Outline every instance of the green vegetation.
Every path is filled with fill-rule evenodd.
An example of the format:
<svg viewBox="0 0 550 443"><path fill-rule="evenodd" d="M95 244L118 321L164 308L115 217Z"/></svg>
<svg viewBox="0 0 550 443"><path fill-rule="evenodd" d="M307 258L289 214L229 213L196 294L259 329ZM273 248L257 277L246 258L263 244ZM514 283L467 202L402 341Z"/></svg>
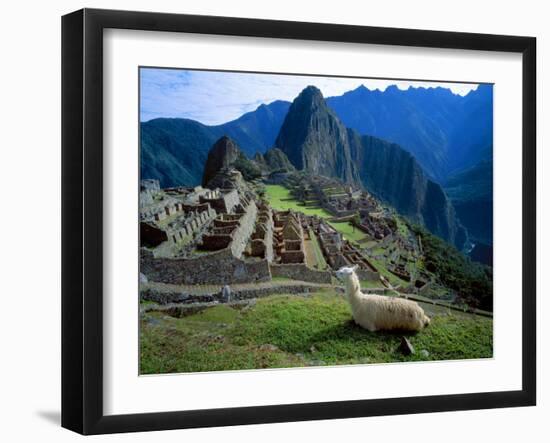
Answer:
<svg viewBox="0 0 550 443"><path fill-rule="evenodd" d="M332 216L328 212L321 208L318 208L305 206L293 198L289 189L280 185L267 185L265 188L265 195L270 204L274 209L283 211L290 210L298 211L311 216L315 215L327 218Z"/></svg>
<svg viewBox="0 0 550 443"><path fill-rule="evenodd" d="M464 301L470 306L489 311L493 311L493 299L492 268L472 261L452 246L439 238L431 234L423 228L415 225L411 227L415 233L421 237L425 256L424 265L426 270L434 274L442 284L457 292Z"/></svg>
<svg viewBox="0 0 550 443"><path fill-rule="evenodd" d="M314 232L310 228L309 233L310 240L306 242L306 255L309 251L313 256L313 258L317 269L324 270L328 268L328 265L321 250L317 237Z"/></svg>
<svg viewBox="0 0 550 443"><path fill-rule="evenodd" d="M329 220L333 216L324 209L303 205L294 199L289 189L281 185L267 185L265 189L265 195L270 204L274 209L281 210L286 210L290 209L296 211L302 212L306 215L315 215ZM356 242L365 238L365 234L348 222L329 222L329 224L351 241Z"/></svg>
<svg viewBox="0 0 550 443"><path fill-rule="evenodd" d="M251 161L243 154L241 154L234 163L234 167L242 173L244 180L251 181L260 177L261 177L261 170Z"/></svg>
<svg viewBox="0 0 550 443"><path fill-rule="evenodd" d="M486 310L492 311L492 268L471 261L450 244L431 234L425 229L417 225L408 224L402 217L396 216L395 220L399 234L407 238L411 231L421 238L424 250L424 258L420 257L416 260L411 259L406 265L406 269L414 275L415 271L424 270L435 276L442 285L459 294L463 302L470 306ZM266 190L266 196L273 208L281 210L292 209L308 215L316 215L330 220L331 215L322 209L302 206L292 197L290 190L280 185L267 185ZM348 240L360 245L366 235L361 231L348 222L328 222ZM410 284L389 272L383 259L377 260L370 257L370 261L374 264L380 273L394 286L406 286ZM384 249L377 247L370 253L376 256L385 254Z"/></svg>
<svg viewBox="0 0 550 443"><path fill-rule="evenodd" d="M406 239L409 235L409 230L406 224L402 218L398 216L395 216L394 219L397 225L397 229L399 234Z"/></svg>
<svg viewBox="0 0 550 443"><path fill-rule="evenodd" d="M390 282L392 286L399 286L401 287L409 285L409 283L401 279L389 271L388 271L384 262L375 259L371 257L369 260L376 268L380 274L386 278Z"/></svg>
<svg viewBox="0 0 550 443"><path fill-rule="evenodd" d="M142 374L290 367L347 364L478 358L490 358L492 354L492 319L446 311L432 317L431 326L416 334L406 334L417 351L425 349L429 352L428 357L419 352L407 357L396 351L403 333L371 333L354 324L348 305L343 298L325 290L309 297L291 296L275 296L257 300L255 304L237 309L226 305L217 306L187 317L175 318L156 312L142 315L140 342L141 351L140 370Z"/></svg>
<svg viewBox="0 0 550 443"><path fill-rule="evenodd" d="M361 286L363 289L368 288L384 288L384 286L380 281L362 280L360 282Z"/></svg>
<svg viewBox="0 0 550 443"><path fill-rule="evenodd" d="M287 282L293 280L287 277L272 277L271 281L274 282Z"/></svg>
<svg viewBox="0 0 550 443"><path fill-rule="evenodd" d="M358 242L364 238L365 238L365 234L360 230L352 225L351 223L347 222L329 222L329 224L342 234L346 239L354 242Z"/></svg>
<svg viewBox="0 0 550 443"><path fill-rule="evenodd" d="M274 209L281 210L291 209L296 211L300 211L307 215L317 215L326 219L332 218L332 215L323 209L306 207L301 205L293 198L289 189L281 185L267 185L265 188L265 195L270 204ZM349 222L327 222L339 232L348 240L360 245L359 242L367 237L362 231L355 227ZM399 285L402 286L410 284L400 279L386 269L386 265L381 261L370 259L382 275L388 279L393 286ZM408 227L404 227L408 233Z"/></svg>
<svg viewBox="0 0 550 443"><path fill-rule="evenodd" d="M280 211L285 211L289 209L301 212L306 215L315 215L327 219L333 218L330 213L321 208L306 206L294 199L289 189L279 185L267 185L265 188L265 196L271 206ZM329 222L330 225L339 232L348 240L356 242L365 238L365 234L361 231L353 226L350 222Z"/></svg>
<svg viewBox="0 0 550 443"><path fill-rule="evenodd" d="M378 246L378 247L372 249L371 248L369 252L374 256L380 256L384 254L386 250L385 248L381 247Z"/></svg>

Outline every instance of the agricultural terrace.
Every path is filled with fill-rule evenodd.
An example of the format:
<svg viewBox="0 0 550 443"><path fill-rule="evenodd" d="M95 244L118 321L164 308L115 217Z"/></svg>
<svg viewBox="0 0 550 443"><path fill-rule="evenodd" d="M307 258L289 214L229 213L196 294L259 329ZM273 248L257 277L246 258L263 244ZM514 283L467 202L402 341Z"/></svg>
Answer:
<svg viewBox="0 0 550 443"><path fill-rule="evenodd" d="M281 185L266 185L265 196L273 208L281 211L290 210L298 211L310 216L318 216L329 220L334 217L324 209L319 207L314 204L304 204L296 200L292 195L289 189ZM329 222L336 230L343 234L346 239L355 242L365 239L365 234L348 222Z"/></svg>

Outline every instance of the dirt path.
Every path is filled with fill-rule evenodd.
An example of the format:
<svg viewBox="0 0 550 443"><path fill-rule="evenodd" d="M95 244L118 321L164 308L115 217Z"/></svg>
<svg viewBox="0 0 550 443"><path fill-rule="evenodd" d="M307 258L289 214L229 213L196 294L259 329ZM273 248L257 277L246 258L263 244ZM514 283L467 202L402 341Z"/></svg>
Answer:
<svg viewBox="0 0 550 443"><path fill-rule="evenodd" d="M284 287L291 287L302 286L305 288L330 288L333 286L329 284L323 284L293 280L274 280L265 282L234 284L230 285L231 291L240 291L256 289L268 289ZM178 285L153 282L142 284L141 289L148 288L173 292L183 292L191 294L208 294L220 292L223 286L221 285Z"/></svg>
<svg viewBox="0 0 550 443"><path fill-rule="evenodd" d="M271 294L280 294L285 292L286 287L290 293L309 293L324 289L330 289L343 291L343 287L339 287L328 284L321 284L288 279L290 280L274 280L268 282L248 283L230 285L232 292L245 294L249 292L252 294L260 293L264 296ZM493 313L476 309L465 310L460 307L445 301L435 300L415 294L405 294L393 289L391 292L396 296L418 302L429 313L437 313L450 310L468 315L479 315L492 318ZM141 285L141 290L146 290L151 289L163 293L171 293L173 294L184 293L196 296L212 294L219 294L222 289L222 285L178 285L150 282ZM369 289L363 289L366 293Z"/></svg>

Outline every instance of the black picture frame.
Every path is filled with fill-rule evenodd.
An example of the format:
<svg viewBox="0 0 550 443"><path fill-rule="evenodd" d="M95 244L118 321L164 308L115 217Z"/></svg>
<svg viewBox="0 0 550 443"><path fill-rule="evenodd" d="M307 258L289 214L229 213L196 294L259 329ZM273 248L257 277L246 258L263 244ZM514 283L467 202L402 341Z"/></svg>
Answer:
<svg viewBox="0 0 550 443"><path fill-rule="evenodd" d="M536 124L536 38L525 37L432 31L205 16L84 9L63 16L62 21L62 426L83 434L96 434L311 420L525 406L536 405ZM522 126L523 189L522 276L522 390L512 391L298 404L290 404L106 416L103 412L103 300L102 296L103 238L103 150L102 146L103 128L103 30L108 28L324 41L507 52L522 54L523 79Z"/></svg>

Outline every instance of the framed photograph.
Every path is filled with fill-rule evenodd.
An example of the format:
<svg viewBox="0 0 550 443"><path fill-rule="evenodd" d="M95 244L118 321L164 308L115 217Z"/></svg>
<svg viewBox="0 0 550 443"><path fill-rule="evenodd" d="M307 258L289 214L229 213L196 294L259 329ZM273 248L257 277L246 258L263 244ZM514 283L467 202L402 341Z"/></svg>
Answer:
<svg viewBox="0 0 550 443"><path fill-rule="evenodd" d="M83 434L94 434L536 405L536 398L536 207L535 153L536 109L536 39L523 37L234 18L83 9L62 17L62 426Z"/></svg>

